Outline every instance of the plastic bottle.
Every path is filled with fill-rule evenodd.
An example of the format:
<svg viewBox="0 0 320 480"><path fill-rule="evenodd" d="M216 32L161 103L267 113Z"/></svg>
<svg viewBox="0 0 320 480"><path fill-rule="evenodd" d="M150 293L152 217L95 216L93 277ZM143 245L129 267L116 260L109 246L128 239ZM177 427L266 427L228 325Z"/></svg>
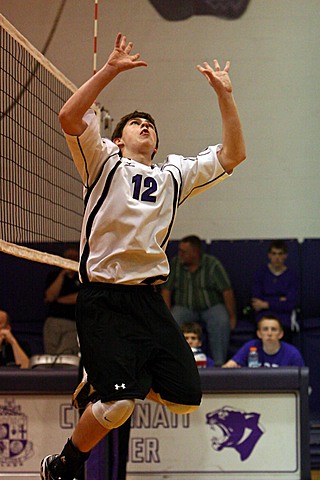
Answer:
<svg viewBox="0 0 320 480"><path fill-rule="evenodd" d="M256 368L260 367L259 359L258 354L257 347L250 347L249 353L248 356L248 367L251 368Z"/></svg>

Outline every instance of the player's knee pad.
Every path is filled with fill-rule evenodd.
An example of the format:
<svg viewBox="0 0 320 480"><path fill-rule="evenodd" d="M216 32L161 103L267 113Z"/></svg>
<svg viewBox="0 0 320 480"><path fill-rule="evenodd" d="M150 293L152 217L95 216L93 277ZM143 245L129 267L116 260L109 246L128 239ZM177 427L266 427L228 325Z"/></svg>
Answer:
<svg viewBox="0 0 320 480"><path fill-rule="evenodd" d="M187 405L174 403L166 401L164 401L165 404L168 409L174 413L179 414L186 414L191 413L198 409L200 407L197 405Z"/></svg>
<svg viewBox="0 0 320 480"><path fill-rule="evenodd" d="M105 428L109 430L112 429L117 428L123 424L130 416L134 409L135 404L135 400L131 399L125 399L121 400L102 403L100 400L93 404L92 408L92 412L97 421Z"/></svg>

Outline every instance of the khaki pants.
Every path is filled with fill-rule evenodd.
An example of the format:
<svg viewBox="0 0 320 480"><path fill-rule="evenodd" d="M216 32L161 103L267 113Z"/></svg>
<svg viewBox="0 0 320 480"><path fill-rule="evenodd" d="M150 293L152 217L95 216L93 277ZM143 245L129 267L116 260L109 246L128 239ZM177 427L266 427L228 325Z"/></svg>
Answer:
<svg viewBox="0 0 320 480"><path fill-rule="evenodd" d="M48 317L45 322L43 331L44 349L44 353L52 355L62 354L77 355L79 351L79 347L77 337L76 322L68 319L53 317Z"/></svg>

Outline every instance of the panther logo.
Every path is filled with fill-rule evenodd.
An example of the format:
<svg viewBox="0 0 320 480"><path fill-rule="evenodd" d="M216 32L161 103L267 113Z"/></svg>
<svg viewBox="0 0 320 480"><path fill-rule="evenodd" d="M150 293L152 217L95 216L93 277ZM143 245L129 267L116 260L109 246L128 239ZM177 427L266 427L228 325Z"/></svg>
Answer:
<svg viewBox="0 0 320 480"><path fill-rule="evenodd" d="M241 411L229 406L225 406L217 410L206 414L206 422L210 427L213 433L211 440L212 448L217 451L221 451L225 448L233 448L239 453L241 461L245 461L250 456L258 441L264 433L263 427L259 423L260 413L248 413Z"/></svg>

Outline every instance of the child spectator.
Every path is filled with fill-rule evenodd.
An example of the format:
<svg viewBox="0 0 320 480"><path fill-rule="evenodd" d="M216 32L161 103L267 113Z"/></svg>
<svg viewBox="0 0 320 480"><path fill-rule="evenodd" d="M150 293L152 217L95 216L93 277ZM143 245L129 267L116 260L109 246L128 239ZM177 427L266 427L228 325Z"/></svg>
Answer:
<svg viewBox="0 0 320 480"><path fill-rule="evenodd" d="M207 367L213 367L214 363L213 359L209 357L203 352L202 348L202 328L200 324L196 322L182 322L181 327L185 338L192 350L194 354L196 363L198 367L206 368Z"/></svg>

